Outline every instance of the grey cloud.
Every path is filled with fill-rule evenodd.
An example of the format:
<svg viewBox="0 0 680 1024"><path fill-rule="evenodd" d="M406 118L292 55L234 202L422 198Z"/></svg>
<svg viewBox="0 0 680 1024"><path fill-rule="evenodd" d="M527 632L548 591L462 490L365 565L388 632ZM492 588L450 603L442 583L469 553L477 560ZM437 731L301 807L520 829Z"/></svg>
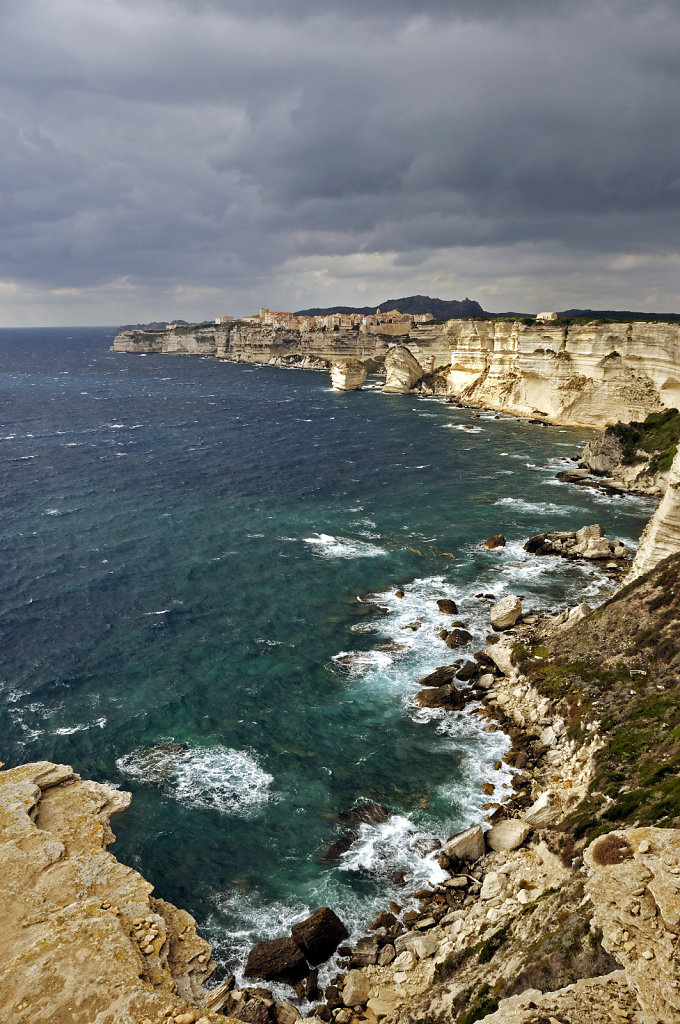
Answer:
<svg viewBox="0 0 680 1024"><path fill-rule="evenodd" d="M433 250L548 242L593 253L674 251L680 187L679 115L672 83L680 34L680 12L674 4L601 0L595 3L445 3L402 0L313 4L301 0L267 3L156 1L91 3L80 0L29 2L19 8L0 2L0 151L0 277L47 286L92 288L122 277L150 289L180 284L242 285L275 280L288 259L391 252L400 267L419 266Z"/></svg>

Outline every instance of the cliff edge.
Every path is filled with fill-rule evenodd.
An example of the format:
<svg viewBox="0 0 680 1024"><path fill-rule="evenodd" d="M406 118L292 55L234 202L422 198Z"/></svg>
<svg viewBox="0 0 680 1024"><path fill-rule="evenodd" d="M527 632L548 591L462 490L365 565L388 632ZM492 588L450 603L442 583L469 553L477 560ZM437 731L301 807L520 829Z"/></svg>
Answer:
<svg viewBox="0 0 680 1024"><path fill-rule="evenodd" d="M128 806L131 795L79 777L69 766L38 762L0 772L0 1021L16 1024L150 1024L168 1020L181 1024L205 1023L219 1018L201 1009L205 995L203 984L214 969L210 947L196 932L195 920L187 913L152 895L153 887L136 871L119 863L105 848L113 839L109 818Z"/></svg>

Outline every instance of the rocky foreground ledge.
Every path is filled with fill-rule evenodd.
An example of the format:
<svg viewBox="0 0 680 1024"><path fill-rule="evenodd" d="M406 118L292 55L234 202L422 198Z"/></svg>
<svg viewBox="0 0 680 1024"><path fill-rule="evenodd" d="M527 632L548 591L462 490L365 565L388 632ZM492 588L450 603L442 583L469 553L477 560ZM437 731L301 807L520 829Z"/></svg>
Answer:
<svg viewBox="0 0 680 1024"><path fill-rule="evenodd" d="M96 1024L206 1024L223 1018L204 1010L204 983L215 968L208 943L197 935L193 917L152 894L154 888L136 871L119 863L105 848L114 839L108 820L130 804L131 795L81 778L68 766L39 762L0 772L0 1021L10 1024Z"/></svg>

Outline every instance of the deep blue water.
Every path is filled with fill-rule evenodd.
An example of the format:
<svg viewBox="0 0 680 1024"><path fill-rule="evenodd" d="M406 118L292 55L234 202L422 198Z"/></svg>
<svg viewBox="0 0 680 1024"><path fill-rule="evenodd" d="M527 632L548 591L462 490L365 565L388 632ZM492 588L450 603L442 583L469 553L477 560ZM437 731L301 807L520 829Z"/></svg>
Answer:
<svg viewBox="0 0 680 1024"><path fill-rule="evenodd" d="M635 543L652 508L646 499L603 497L554 481L562 460L577 452L589 434L454 409L442 402L365 391L334 394L324 374L187 358L126 356L109 352L113 330L0 330L0 465L3 500L0 571L0 757L10 765L45 758L72 764L81 775L133 790L133 806L114 822L115 853L157 885L158 893L193 912L226 966L238 967L253 940L282 934L310 909L329 903L357 930L399 890L392 875L404 871L410 892L439 869L413 847L422 836L444 836L480 817L482 782L495 781L501 794L506 777L492 769L505 744L474 716L415 710L416 678L452 657L436 633L452 619L437 612L436 597L453 596L479 647L488 628L488 606L476 594L520 592L527 609L597 598L608 586L597 570L524 555L521 544L532 533L600 522L610 533ZM366 800L382 802L394 812L387 824L363 827L360 839L337 865L320 864L318 854L340 834L331 815ZM506 549L487 552L480 542L500 530L510 539ZM386 616L355 599L364 592L379 592ZM173 742L189 746L182 755L152 749ZM400 628L418 618L423 624L415 631Z"/></svg>

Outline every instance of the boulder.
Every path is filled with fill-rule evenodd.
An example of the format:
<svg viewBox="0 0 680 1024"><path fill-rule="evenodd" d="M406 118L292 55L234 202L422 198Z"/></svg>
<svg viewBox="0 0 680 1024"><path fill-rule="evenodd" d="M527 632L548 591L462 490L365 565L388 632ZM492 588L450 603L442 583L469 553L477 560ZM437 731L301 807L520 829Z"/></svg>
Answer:
<svg viewBox="0 0 680 1024"><path fill-rule="evenodd" d="M588 470L584 468L572 468L559 471L556 475L556 479L562 482L582 484L589 479L590 475Z"/></svg>
<svg viewBox="0 0 680 1024"><path fill-rule="evenodd" d="M455 615L459 612L455 600L442 598L437 600L437 605L440 611L444 614L451 615L449 614Z"/></svg>
<svg viewBox="0 0 680 1024"><path fill-rule="evenodd" d="M378 1018L390 1016L393 1014L400 998L395 990L386 988L380 990L378 996L369 999L367 1005L368 1009Z"/></svg>
<svg viewBox="0 0 680 1024"><path fill-rule="evenodd" d="M587 443L583 451L579 465L595 475L602 476L608 476L621 465L623 454L623 449L620 439L613 434L606 432L598 435Z"/></svg>
<svg viewBox="0 0 680 1024"><path fill-rule="evenodd" d="M353 358L349 358L332 362L329 369L332 387L337 390L347 391L361 389L367 375L367 371L364 365L360 360Z"/></svg>
<svg viewBox="0 0 680 1024"><path fill-rule="evenodd" d="M448 839L444 847L444 853L450 860L469 861L475 861L486 853L483 829L478 824Z"/></svg>
<svg viewBox="0 0 680 1024"><path fill-rule="evenodd" d="M439 667L427 676L423 677L418 680L418 685L426 687L439 687L445 684L452 682L457 672L457 665L452 665Z"/></svg>
<svg viewBox="0 0 680 1024"><path fill-rule="evenodd" d="M273 981L278 981L294 984L299 981L307 974L309 969L303 953L291 937L285 937L273 940L260 942L253 946L249 953L244 973L246 977L260 978Z"/></svg>
<svg viewBox="0 0 680 1024"><path fill-rule="evenodd" d="M468 681L476 677L479 673L479 666L476 661L468 660L458 669L456 674L457 678L464 681Z"/></svg>
<svg viewBox="0 0 680 1024"><path fill-rule="evenodd" d="M326 961L335 951L342 940L348 937L349 933L346 927L333 910L327 907L320 907L310 917L294 925L291 930L292 938L301 950L310 964L314 966Z"/></svg>
<svg viewBox="0 0 680 1024"><path fill-rule="evenodd" d="M447 633L445 640L446 644L449 648L456 649L460 647L466 646L472 641L473 637L471 633L467 630L462 628L456 628Z"/></svg>
<svg viewBox="0 0 680 1024"><path fill-rule="evenodd" d="M342 992L342 1001L346 1007L365 1005L369 997L369 983L368 979L361 970L354 969L349 971L345 977Z"/></svg>
<svg viewBox="0 0 680 1024"><path fill-rule="evenodd" d="M494 871L489 871L484 877L483 883L480 892L480 900L492 900L501 894L503 887L503 880L501 875Z"/></svg>
<svg viewBox="0 0 680 1024"><path fill-rule="evenodd" d="M377 960L377 965L381 967L386 966L393 962L396 956L396 951L394 945L388 943L380 948Z"/></svg>
<svg viewBox="0 0 680 1024"><path fill-rule="evenodd" d="M415 701L423 707L435 708L442 707L451 710L458 710L465 706L469 698L468 691L459 690L453 683L441 686L424 688L415 695Z"/></svg>
<svg viewBox="0 0 680 1024"><path fill-rule="evenodd" d="M513 667L512 658L512 646L507 642L500 642L487 647L484 652L489 658L504 675L510 675Z"/></svg>
<svg viewBox="0 0 680 1024"><path fill-rule="evenodd" d="M374 965L377 961L379 946L378 942L373 936L361 938L355 945L351 955L350 963L352 968L361 968L367 966Z"/></svg>
<svg viewBox="0 0 680 1024"><path fill-rule="evenodd" d="M558 796L552 790L548 789L543 792L534 803L523 815L523 821L533 829L549 827L559 820L561 813L561 803Z"/></svg>
<svg viewBox="0 0 680 1024"><path fill-rule="evenodd" d="M301 1015L298 1009L289 1002L285 1001L276 1005L275 1012L275 1016L276 1024L296 1024L301 1019Z"/></svg>
<svg viewBox="0 0 680 1024"><path fill-rule="evenodd" d="M386 381L382 391L386 393L407 394L423 376L423 368L406 346L396 345L387 351L385 358L385 365Z"/></svg>
<svg viewBox="0 0 680 1024"><path fill-rule="evenodd" d="M494 549L506 546L506 539L503 534L497 534L489 538L484 542L483 547L490 549Z"/></svg>
<svg viewBox="0 0 680 1024"><path fill-rule="evenodd" d="M228 1011L228 1016L237 1018L245 1024L273 1024L278 1022L273 1014L274 1006L272 1001L256 997L252 998L242 991L233 995L245 997L239 1000L236 997L232 1006L225 1006Z"/></svg>
<svg viewBox="0 0 680 1024"><path fill-rule="evenodd" d="M518 819L507 819L493 826L486 834L486 842L491 849L496 852L505 852L513 850L521 846L531 832L531 827L525 822Z"/></svg>
<svg viewBox="0 0 680 1024"><path fill-rule="evenodd" d="M520 597L514 594L510 594L499 601L490 608L490 621L493 628L499 630L503 630L513 627L522 614L522 605Z"/></svg>

